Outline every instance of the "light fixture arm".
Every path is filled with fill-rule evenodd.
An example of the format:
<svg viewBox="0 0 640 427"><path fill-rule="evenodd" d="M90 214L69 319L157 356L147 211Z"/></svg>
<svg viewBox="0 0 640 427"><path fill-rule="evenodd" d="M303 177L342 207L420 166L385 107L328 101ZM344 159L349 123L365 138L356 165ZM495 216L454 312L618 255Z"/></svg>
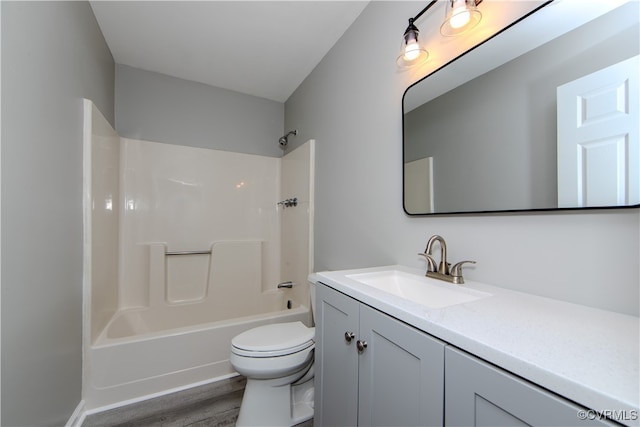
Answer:
<svg viewBox="0 0 640 427"><path fill-rule="evenodd" d="M412 23L418 19L428 10L437 3L437 0L432 0L427 6L420 11L417 15L412 18L409 19L410 23Z"/></svg>
<svg viewBox="0 0 640 427"><path fill-rule="evenodd" d="M418 19L428 10L437 3L437 0L433 0L416 15L408 20L409 24L405 31L404 35L405 39L405 42L408 42L410 34L418 34L419 32L418 28L413 24Z"/></svg>

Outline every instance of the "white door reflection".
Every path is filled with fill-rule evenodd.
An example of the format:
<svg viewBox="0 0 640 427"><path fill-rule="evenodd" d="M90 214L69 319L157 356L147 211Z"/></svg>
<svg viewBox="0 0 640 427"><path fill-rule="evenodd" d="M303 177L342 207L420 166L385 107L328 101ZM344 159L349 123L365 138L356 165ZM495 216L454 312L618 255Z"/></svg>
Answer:
<svg viewBox="0 0 640 427"><path fill-rule="evenodd" d="M560 86L557 90L558 122L558 152L558 207L583 207L632 205L640 203L639 74L639 57L636 56Z"/></svg>

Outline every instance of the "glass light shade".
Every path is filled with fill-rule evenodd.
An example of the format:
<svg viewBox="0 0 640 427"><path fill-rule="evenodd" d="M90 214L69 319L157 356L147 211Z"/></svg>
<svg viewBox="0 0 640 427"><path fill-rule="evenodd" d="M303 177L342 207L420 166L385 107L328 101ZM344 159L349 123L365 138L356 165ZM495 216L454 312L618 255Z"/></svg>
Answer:
<svg viewBox="0 0 640 427"><path fill-rule="evenodd" d="M443 36L455 36L464 32L474 27L480 22L482 15L476 6L475 0L447 0L446 5L445 20L441 26L440 31Z"/></svg>
<svg viewBox="0 0 640 427"><path fill-rule="evenodd" d="M396 62L399 68L408 68L425 62L428 57L428 53L426 49L420 45L418 36L419 32L410 20L410 24L402 38L400 54L398 56Z"/></svg>

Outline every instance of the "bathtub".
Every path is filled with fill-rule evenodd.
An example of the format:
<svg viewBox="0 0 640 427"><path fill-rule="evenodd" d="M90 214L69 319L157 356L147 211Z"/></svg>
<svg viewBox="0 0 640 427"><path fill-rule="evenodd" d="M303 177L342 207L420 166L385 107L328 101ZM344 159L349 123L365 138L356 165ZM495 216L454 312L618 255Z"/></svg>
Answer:
<svg viewBox="0 0 640 427"><path fill-rule="evenodd" d="M258 326L272 323L300 321L308 325L310 320L310 312L307 306L290 302L279 292L267 299L260 312L254 314L243 312L231 319L224 319L225 314L212 312L201 304L182 304L120 311L115 314L90 348L85 363L85 379L90 378L84 398L85 408L90 411L99 408L103 409L153 397L173 391L223 379L236 375L229 362L231 339L239 333Z"/></svg>
<svg viewBox="0 0 640 427"><path fill-rule="evenodd" d="M232 337L251 328L270 323L301 321L308 325L311 319L306 279L312 268L314 142L309 141L281 158L259 156L121 138L90 100L84 100L83 180L83 373L82 396L85 409L93 412L235 375L228 360ZM285 211L276 204L282 193L298 196L299 208ZM275 284L290 280L299 285L287 290L278 290Z"/></svg>

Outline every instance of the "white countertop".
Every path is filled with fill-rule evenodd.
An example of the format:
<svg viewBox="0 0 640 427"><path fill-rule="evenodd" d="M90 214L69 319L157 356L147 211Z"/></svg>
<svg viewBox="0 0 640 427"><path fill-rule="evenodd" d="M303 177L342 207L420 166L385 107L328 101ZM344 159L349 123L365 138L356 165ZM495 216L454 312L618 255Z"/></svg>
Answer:
<svg viewBox="0 0 640 427"><path fill-rule="evenodd" d="M401 266L386 266L373 268L314 273L308 277L311 282L321 282L362 302L409 324L421 330L588 408L599 411L625 411L628 419L619 421L627 425L640 425L640 319L636 317L541 297L466 280L464 287L490 293L492 296L479 300L438 309L431 309L350 279L346 275L394 269L423 276L425 271Z"/></svg>

